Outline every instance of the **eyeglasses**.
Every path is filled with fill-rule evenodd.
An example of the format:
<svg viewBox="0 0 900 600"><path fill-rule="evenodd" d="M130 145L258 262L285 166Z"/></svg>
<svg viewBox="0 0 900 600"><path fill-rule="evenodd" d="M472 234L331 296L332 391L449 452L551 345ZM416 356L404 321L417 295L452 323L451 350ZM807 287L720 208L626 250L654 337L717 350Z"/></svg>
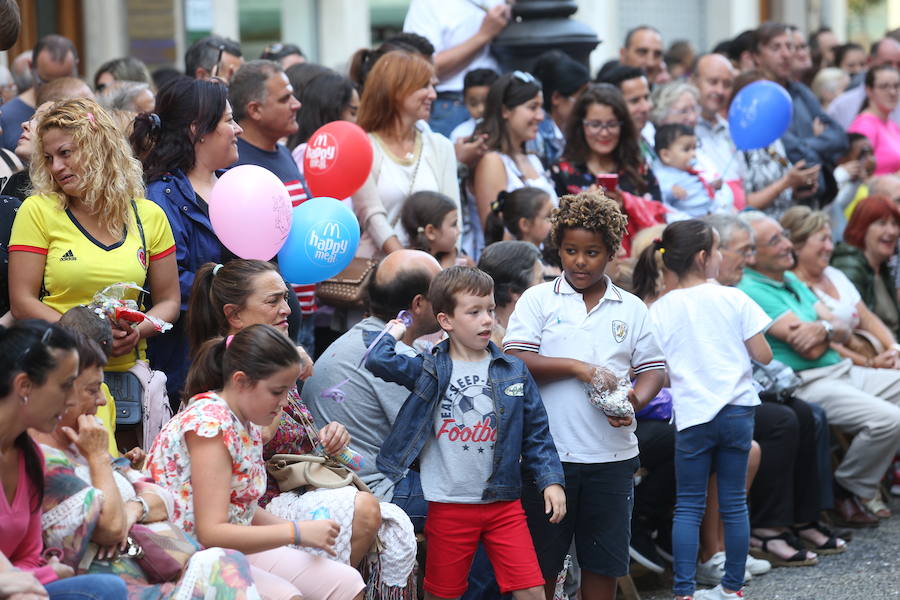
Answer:
<svg viewBox="0 0 900 600"><path fill-rule="evenodd" d="M225 47L222 43L217 45L218 52L216 62L210 75L213 77L217 77L220 71L220 66Z"/></svg>
<svg viewBox="0 0 900 600"><path fill-rule="evenodd" d="M669 111L669 114L675 116L684 116L695 115L699 113L699 107L695 104L690 106L676 110Z"/></svg>
<svg viewBox="0 0 900 600"><path fill-rule="evenodd" d="M47 327L39 341L33 343L27 347L20 357L20 364L24 367L29 361L29 356L38 348L45 347L53 333L53 326Z"/></svg>
<svg viewBox="0 0 900 600"><path fill-rule="evenodd" d="M789 240L788 233L782 230L765 243L767 247L775 247L784 240Z"/></svg>
<svg viewBox="0 0 900 600"><path fill-rule="evenodd" d="M890 83L881 83L874 86L876 90L885 91L891 91L896 92L900 91L900 83L888 84Z"/></svg>
<svg viewBox="0 0 900 600"><path fill-rule="evenodd" d="M622 123L621 121L610 121L606 122L593 120L583 120L582 123L585 128L593 132L599 132L603 131L614 132L620 130Z"/></svg>
<svg viewBox="0 0 900 600"><path fill-rule="evenodd" d="M284 44L279 42L275 42L266 46L263 50L262 56L265 57L269 55L276 55L280 53L284 50Z"/></svg>

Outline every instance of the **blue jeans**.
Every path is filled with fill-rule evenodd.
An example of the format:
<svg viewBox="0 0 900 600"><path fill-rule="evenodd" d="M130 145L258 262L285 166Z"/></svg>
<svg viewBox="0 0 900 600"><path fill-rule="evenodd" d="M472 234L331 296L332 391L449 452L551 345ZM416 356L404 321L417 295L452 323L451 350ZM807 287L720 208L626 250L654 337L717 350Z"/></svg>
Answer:
<svg viewBox="0 0 900 600"><path fill-rule="evenodd" d="M746 499L746 480L748 456L753 434L755 407L727 405L710 422L690 427L676 433L675 464L677 484L677 498L673 528L674 577L674 595L692 595L694 590L700 526L705 510L708 479L714 468L717 475L719 510L723 521L726 558L724 576L720 585L729 590L741 590L749 544L750 529Z"/></svg>
<svg viewBox="0 0 900 600"><path fill-rule="evenodd" d="M51 600L127 600L127 589L123 580L116 576L104 574L89 574L62 579L49 583L44 586Z"/></svg>
<svg viewBox="0 0 900 600"><path fill-rule="evenodd" d="M449 138L454 128L465 121L470 118L470 116L463 100L463 96L461 92L457 94L446 92L442 92L432 105L431 114L428 124L434 132L439 133Z"/></svg>

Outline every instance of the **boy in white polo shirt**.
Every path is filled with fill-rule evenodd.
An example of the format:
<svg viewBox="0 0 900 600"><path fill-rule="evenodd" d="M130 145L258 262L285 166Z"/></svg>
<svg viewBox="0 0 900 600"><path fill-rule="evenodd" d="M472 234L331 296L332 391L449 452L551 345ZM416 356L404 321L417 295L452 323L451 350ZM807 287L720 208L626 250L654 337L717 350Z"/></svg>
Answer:
<svg viewBox="0 0 900 600"><path fill-rule="evenodd" d="M582 593L584 597L615 599L617 577L628 574L631 511L633 502L633 476L639 464L633 417L609 417L590 403L586 384L591 382L597 367L602 367L620 378L632 376L635 384L628 397L637 412L657 395L665 380L665 361L649 325L647 308L640 299L614 285L604 273L608 261L617 253L627 221L615 202L599 192L588 192L563 197L552 219L551 241L558 249L564 273L555 280L528 289L517 302L504 339L504 350L522 359L538 383L565 475L568 513L559 524L547 524L541 497L534 486L525 485L523 502L545 580L554 582L574 536L582 575ZM547 597L552 599L552 588L548 585Z"/></svg>

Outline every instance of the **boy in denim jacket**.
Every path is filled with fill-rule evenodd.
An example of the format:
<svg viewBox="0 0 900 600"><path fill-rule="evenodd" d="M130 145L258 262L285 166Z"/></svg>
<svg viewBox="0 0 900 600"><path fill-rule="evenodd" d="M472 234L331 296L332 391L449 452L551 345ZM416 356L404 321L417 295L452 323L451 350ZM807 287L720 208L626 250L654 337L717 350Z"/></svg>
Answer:
<svg viewBox="0 0 900 600"><path fill-rule="evenodd" d="M438 322L450 338L436 345L431 354L412 357L397 355L393 348L406 329L400 321L392 320L386 334L374 347L365 365L377 376L412 389L377 457L377 466L384 475L396 481L403 477L412 462L419 456L423 491L429 503L425 532L429 544L424 585L427 598L457 598L465 592L468 573L479 541L483 541L502 593L512 592L516 599L544 599L544 584L521 503L521 469L525 469L542 491L549 520L557 524L565 515L564 477L537 387L522 360L502 353L490 340L494 319L493 280L477 268L456 266L442 271L432 281L428 295Z"/></svg>

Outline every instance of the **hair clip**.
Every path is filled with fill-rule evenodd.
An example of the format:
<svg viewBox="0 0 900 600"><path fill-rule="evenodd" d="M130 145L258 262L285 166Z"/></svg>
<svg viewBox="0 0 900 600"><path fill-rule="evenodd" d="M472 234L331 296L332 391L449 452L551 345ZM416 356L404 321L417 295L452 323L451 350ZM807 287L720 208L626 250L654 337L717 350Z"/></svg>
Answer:
<svg viewBox="0 0 900 600"><path fill-rule="evenodd" d="M519 70L514 70L512 73L513 77L520 80L524 83L538 83L535 77L530 73Z"/></svg>
<svg viewBox="0 0 900 600"><path fill-rule="evenodd" d="M424 233L425 230L424 227L420 226L418 226L416 231L417 231L418 234L420 234Z"/></svg>
<svg viewBox="0 0 900 600"><path fill-rule="evenodd" d="M235 337L232 333L232 335L228 335L225 339L225 347L227 348L230 344L234 338Z"/></svg>
<svg viewBox="0 0 900 600"><path fill-rule="evenodd" d="M666 253L665 252L665 248L661 247L659 249L659 253L662 254Z"/></svg>
<svg viewBox="0 0 900 600"><path fill-rule="evenodd" d="M219 264L216 264L212 270L212 275L215 276L216 276L218 272L223 266L220 262Z"/></svg>
<svg viewBox="0 0 900 600"><path fill-rule="evenodd" d="M151 130L158 130L161 126L161 120L159 116L155 113L149 113L148 117L150 122Z"/></svg>
<svg viewBox="0 0 900 600"><path fill-rule="evenodd" d="M95 121L95 118L93 113L91 112L87 112L86 114L86 118L92 123L96 122Z"/></svg>

